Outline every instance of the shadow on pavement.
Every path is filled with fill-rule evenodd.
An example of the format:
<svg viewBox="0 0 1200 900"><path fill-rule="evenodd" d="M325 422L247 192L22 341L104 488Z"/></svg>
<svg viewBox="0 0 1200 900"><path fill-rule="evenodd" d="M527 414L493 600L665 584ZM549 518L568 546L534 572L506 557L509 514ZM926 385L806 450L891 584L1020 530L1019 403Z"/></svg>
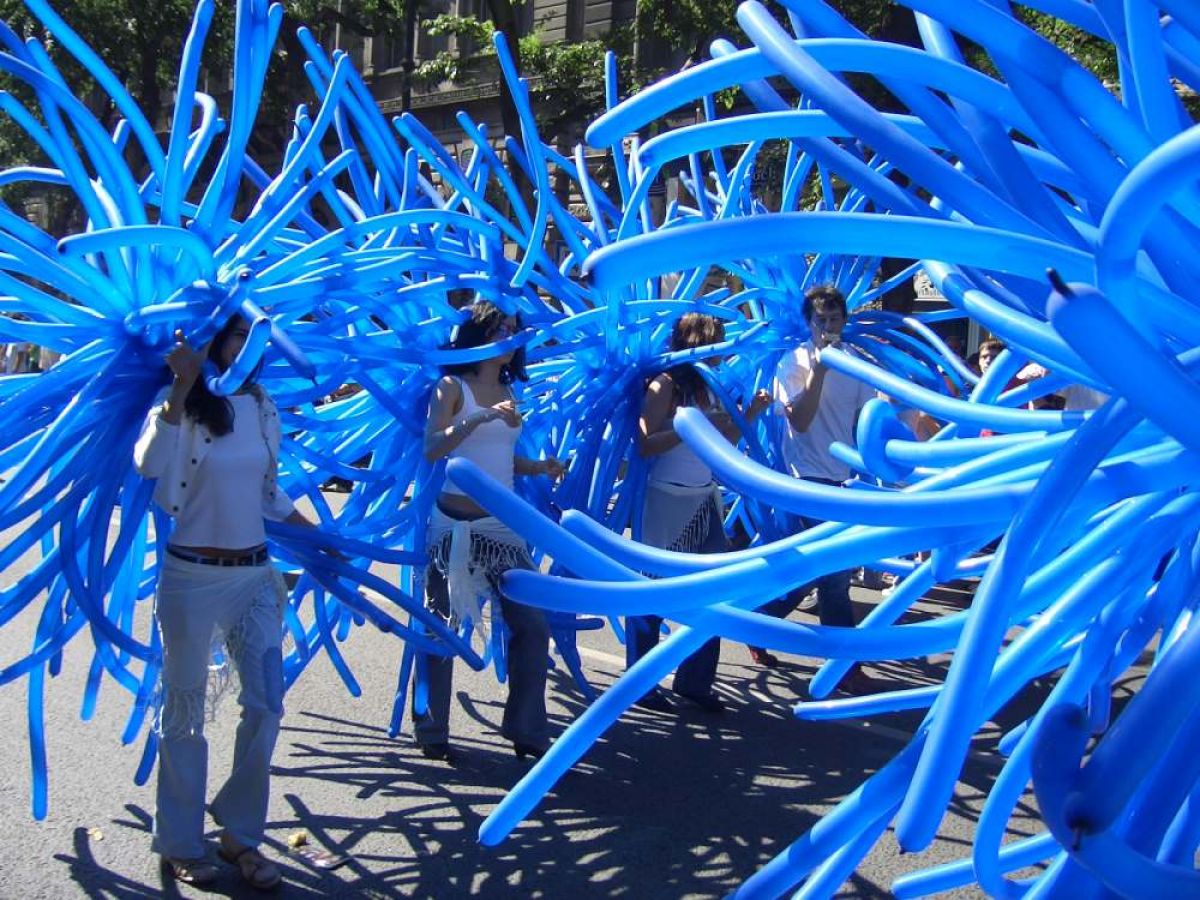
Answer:
<svg viewBox="0 0 1200 900"><path fill-rule="evenodd" d="M394 810L372 816L326 815L308 808L295 793L285 796L316 845L354 857L337 874L344 887L366 896L561 896L582 891L589 896L650 897L723 896L816 821L812 808L832 806L886 760L887 753L844 752L848 734L839 731L810 747L796 739L812 728L747 698L719 717L681 706L675 714L629 713L560 783L528 820L497 848L482 847L475 839L480 823L529 767L513 758L506 744L470 737L455 739L456 760L451 764L426 760L411 742L390 739L383 728L363 722L304 713L291 719L291 754L276 766L292 785L304 779L332 782L363 800L394 800ZM499 718L500 703L460 697L468 715L486 724ZM367 845L394 848L389 854L366 850ZM858 896L872 896L865 884ZM568 718L583 711L577 703Z"/></svg>

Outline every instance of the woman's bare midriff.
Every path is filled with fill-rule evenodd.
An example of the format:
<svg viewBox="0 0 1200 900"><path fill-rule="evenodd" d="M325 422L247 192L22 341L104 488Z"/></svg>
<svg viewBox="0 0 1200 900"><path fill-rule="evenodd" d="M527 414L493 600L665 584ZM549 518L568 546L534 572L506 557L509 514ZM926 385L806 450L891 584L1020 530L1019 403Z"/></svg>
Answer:
<svg viewBox="0 0 1200 900"><path fill-rule="evenodd" d="M439 494L437 501L438 506L447 511L465 516L485 517L490 514L471 498L465 495L444 492Z"/></svg>
<svg viewBox="0 0 1200 900"><path fill-rule="evenodd" d="M171 544L174 548L180 551L197 555L218 558L235 558L242 557L260 550L265 545L258 545L242 549L237 549L206 547L186 546Z"/></svg>

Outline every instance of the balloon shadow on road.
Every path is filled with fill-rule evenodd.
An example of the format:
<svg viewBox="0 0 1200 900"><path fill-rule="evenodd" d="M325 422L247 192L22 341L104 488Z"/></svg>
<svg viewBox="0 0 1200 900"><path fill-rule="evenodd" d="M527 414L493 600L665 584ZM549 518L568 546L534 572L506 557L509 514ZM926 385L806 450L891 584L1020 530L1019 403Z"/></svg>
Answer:
<svg viewBox="0 0 1200 900"><path fill-rule="evenodd" d="M413 743L390 738L384 728L347 718L303 713L290 718L290 754L275 757L280 774L298 791L284 796L317 845L351 855L350 863L325 878L338 880L338 889L368 896L506 896L721 897L729 893L886 761L888 754L865 746L848 732L795 721L786 707L775 708L738 697L724 715L715 716L681 703L671 715L635 710L625 715L557 785L526 822L497 847L483 847L475 840L480 822L527 770L495 733L502 706L498 700L460 696L468 717L483 727L454 737L457 759L453 764L425 759ZM315 810L298 793L328 795L332 786L340 796L351 790L357 803L352 813ZM566 693L566 683L552 697L567 720L584 708ZM858 878L858 896L886 896L882 886ZM320 784L303 790L306 779Z"/></svg>

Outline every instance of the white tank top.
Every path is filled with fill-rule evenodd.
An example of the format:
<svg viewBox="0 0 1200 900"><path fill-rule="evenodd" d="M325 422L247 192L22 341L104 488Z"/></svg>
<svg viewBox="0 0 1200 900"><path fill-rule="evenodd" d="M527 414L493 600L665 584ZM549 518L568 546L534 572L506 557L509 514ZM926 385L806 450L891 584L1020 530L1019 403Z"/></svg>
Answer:
<svg viewBox="0 0 1200 900"><path fill-rule="evenodd" d="M510 427L503 419L494 419L477 426L466 439L451 452L448 458L463 458L471 461L487 474L510 490L514 487L514 464L516 444L523 426ZM458 426L470 415L482 409L466 381L458 378L462 390L463 406L451 423ZM448 476L442 490L448 494L465 495L463 491Z"/></svg>
<svg viewBox="0 0 1200 900"><path fill-rule="evenodd" d="M688 487L697 487L709 485L713 482L713 475L711 470L681 439L680 443L655 458L649 473L650 480ZM681 404L676 403L671 411L672 418Z"/></svg>
<svg viewBox="0 0 1200 900"><path fill-rule="evenodd" d="M649 475L651 480L691 487L705 486L713 481L712 471L687 445L682 442L656 457Z"/></svg>
<svg viewBox="0 0 1200 900"><path fill-rule="evenodd" d="M193 480L186 505L177 515L170 543L182 547L209 547L233 550L249 549L265 542L263 515L262 485L270 460L270 454L262 430L257 400L251 392L228 396L233 408L233 429L229 434L214 438L210 449L197 469L191 476Z"/></svg>

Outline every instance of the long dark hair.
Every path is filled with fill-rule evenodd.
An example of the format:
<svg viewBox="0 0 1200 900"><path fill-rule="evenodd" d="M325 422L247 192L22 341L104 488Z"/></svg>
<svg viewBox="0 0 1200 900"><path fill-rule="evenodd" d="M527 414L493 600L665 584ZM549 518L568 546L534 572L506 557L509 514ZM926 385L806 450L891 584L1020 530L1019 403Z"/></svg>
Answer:
<svg viewBox="0 0 1200 900"><path fill-rule="evenodd" d="M206 427L213 436L222 436L232 432L234 415L232 404L226 397L214 395L207 387L203 372L194 383L185 400L185 413L194 421ZM223 349L235 326L245 321L236 314L226 322L210 342L207 357L220 371L225 371L221 361ZM262 361L248 376L244 386L257 394L259 389L255 383L262 366Z"/></svg>
<svg viewBox="0 0 1200 900"><path fill-rule="evenodd" d="M672 352L686 350L723 342L725 338L724 325L718 318L707 314L691 312L685 314L676 322L671 335L670 348ZM695 405L698 396L708 391L702 376L692 363L685 363L671 367L668 372L674 384L678 405Z"/></svg>
<svg viewBox="0 0 1200 900"><path fill-rule="evenodd" d="M460 324L455 335L448 345L450 349L468 349L481 346L495 340L496 334L508 317L502 309L490 301L480 300L465 308L470 316ZM528 381L525 349L522 345L516 349L510 360L501 367L499 377L502 384L508 385L517 380ZM459 375L478 372L478 361L443 365L442 370L444 374ZM520 317L518 313L515 317L520 328Z"/></svg>

